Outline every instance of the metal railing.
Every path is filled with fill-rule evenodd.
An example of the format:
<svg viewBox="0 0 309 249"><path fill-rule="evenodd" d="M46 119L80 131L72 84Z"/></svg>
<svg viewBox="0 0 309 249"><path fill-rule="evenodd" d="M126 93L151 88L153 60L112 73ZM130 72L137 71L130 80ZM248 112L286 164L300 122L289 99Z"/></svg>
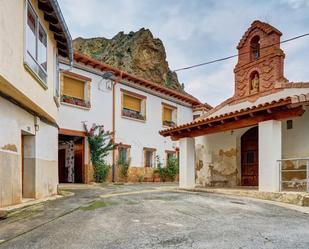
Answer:
<svg viewBox="0 0 309 249"><path fill-rule="evenodd" d="M286 158L288 159L284 159L278 160L279 168L279 173L280 191L288 190L293 191L304 191L309 192L309 158Z"/></svg>

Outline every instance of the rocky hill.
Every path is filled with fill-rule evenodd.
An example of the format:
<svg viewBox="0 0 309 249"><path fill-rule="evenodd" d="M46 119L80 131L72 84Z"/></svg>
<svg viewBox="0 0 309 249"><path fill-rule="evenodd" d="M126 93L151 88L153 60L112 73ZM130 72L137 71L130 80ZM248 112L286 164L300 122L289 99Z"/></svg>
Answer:
<svg viewBox="0 0 309 249"><path fill-rule="evenodd" d="M166 86L183 92L183 85L178 82L177 74L170 70L166 58L166 54L164 46L160 39L154 38L150 30L142 28L138 31L127 34L120 32L110 40L103 37L85 39L80 37L75 39L73 43L75 51L85 54L105 63L137 76Z"/></svg>

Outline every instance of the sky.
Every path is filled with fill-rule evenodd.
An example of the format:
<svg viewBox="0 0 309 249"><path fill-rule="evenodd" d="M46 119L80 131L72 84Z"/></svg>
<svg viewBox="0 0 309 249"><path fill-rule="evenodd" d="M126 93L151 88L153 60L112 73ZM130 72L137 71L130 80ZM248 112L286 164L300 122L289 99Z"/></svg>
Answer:
<svg viewBox="0 0 309 249"><path fill-rule="evenodd" d="M165 47L169 66L172 70L232 55L237 53L236 46L244 33L254 20L260 20L271 24L283 33L282 40L283 40L309 32L309 0L184 0L58 0L68 27L73 38L81 36L85 38L96 37L102 37L111 38L121 31L128 33L132 31L137 31L143 27L150 29L154 36L162 40ZM234 77L233 70L238 58L233 59L189 70L178 72L179 81L185 84L185 90L199 99L214 106L232 96L234 92ZM281 45L286 55L285 64L285 77L292 82L309 81L309 36Z"/></svg>

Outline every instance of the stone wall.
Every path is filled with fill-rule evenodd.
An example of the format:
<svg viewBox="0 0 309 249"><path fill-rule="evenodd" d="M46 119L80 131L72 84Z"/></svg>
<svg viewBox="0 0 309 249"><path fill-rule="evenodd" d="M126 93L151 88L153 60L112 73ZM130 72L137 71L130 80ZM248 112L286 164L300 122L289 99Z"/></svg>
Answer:
<svg viewBox="0 0 309 249"><path fill-rule="evenodd" d="M161 182L159 175L154 173L154 168L137 167L131 166L129 167L128 176L127 178L126 178L122 176L120 166L116 166L115 181L116 182L129 182L133 183L140 182ZM94 170L92 164L88 164L84 167L86 168L85 173L85 183L90 183L95 181L93 176L94 172ZM112 182L112 169L110 168L106 182ZM176 176L176 182L179 181L179 176Z"/></svg>

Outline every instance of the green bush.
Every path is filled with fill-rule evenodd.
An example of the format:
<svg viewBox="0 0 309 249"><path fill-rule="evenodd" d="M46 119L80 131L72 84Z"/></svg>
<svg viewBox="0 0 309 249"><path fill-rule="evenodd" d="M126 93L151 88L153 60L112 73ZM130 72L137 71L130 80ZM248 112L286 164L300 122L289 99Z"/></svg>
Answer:
<svg viewBox="0 0 309 249"><path fill-rule="evenodd" d="M94 175L95 181L101 183L105 181L108 175L110 168L110 166L104 163L102 164L97 164L95 165L94 163Z"/></svg>
<svg viewBox="0 0 309 249"><path fill-rule="evenodd" d="M159 157L157 155L157 169L153 172L155 173L159 173L161 181L165 182L168 181L175 181L175 179L177 175L179 172L179 163L178 158L174 157L169 157L167 160L166 167L163 167Z"/></svg>
<svg viewBox="0 0 309 249"><path fill-rule="evenodd" d="M110 167L106 162L106 158L110 151L114 149L114 146L112 140L112 133L109 131L105 131L103 125L98 125L94 124L89 131L84 123L84 125L90 149L91 159L94 169L94 175L95 181L100 183L105 181L108 175Z"/></svg>
<svg viewBox="0 0 309 249"><path fill-rule="evenodd" d="M130 164L130 161L128 160L119 160L117 164L120 166L120 172L123 177L126 178L128 177L128 173Z"/></svg>

